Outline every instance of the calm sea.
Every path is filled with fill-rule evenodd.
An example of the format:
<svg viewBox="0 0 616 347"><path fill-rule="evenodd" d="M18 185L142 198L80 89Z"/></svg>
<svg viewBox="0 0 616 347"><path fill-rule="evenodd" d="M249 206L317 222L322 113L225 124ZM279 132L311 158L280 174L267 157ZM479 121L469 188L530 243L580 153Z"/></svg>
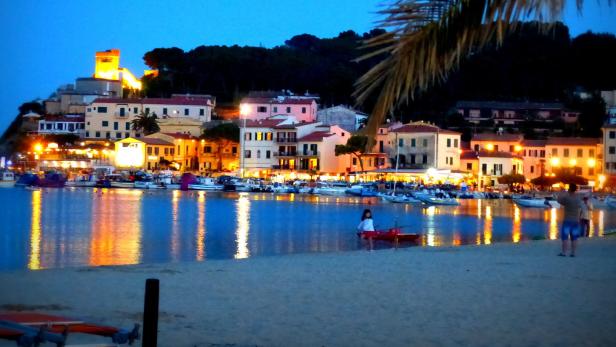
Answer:
<svg viewBox="0 0 616 347"><path fill-rule="evenodd" d="M48 189L33 191L17 188L0 189L0 270L54 268L72 266L86 266L193 261L212 259L240 259L249 257L298 253L360 250L366 247L354 234L363 208L372 208L376 226L382 228L399 225L407 232L422 233L419 246L444 246L501 242L517 242L531 239L556 238L562 211L555 209L539 209L519 208L507 200L463 200L461 206L429 207L418 205L381 203L376 199L240 193L216 193L171 191L101 190L80 188ZM591 230L593 236L602 235L604 230L616 227L616 213L595 208ZM390 247L383 242L376 247Z"/></svg>

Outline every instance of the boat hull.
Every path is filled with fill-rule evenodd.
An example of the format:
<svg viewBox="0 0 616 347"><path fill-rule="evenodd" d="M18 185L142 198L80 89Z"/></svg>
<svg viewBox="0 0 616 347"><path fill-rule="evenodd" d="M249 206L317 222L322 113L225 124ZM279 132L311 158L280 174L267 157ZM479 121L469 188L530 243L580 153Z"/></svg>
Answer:
<svg viewBox="0 0 616 347"><path fill-rule="evenodd" d="M554 201L550 201L546 204L545 200L539 199L513 199L514 203L522 207L537 208L557 208L561 206L558 203Z"/></svg>
<svg viewBox="0 0 616 347"><path fill-rule="evenodd" d="M413 242L419 239L420 234L410 233L402 233L399 228L393 228L386 231L366 231L357 233L358 237L367 240L374 240L396 242L403 242L401 241Z"/></svg>
<svg viewBox="0 0 616 347"><path fill-rule="evenodd" d="M221 185L212 185L194 184L189 184L188 187L189 190L193 190L212 191L221 191L223 190L223 186Z"/></svg>

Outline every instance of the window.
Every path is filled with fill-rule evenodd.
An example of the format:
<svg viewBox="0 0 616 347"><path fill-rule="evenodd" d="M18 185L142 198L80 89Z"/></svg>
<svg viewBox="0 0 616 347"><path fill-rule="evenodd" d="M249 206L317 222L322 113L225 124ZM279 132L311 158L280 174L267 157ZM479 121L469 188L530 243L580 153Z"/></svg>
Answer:
<svg viewBox="0 0 616 347"><path fill-rule="evenodd" d="M203 152L204 153L211 153L212 151L212 147L210 146L205 146Z"/></svg>
<svg viewBox="0 0 616 347"><path fill-rule="evenodd" d="M147 149L147 153L148 155L152 155L152 147L148 146Z"/></svg>
<svg viewBox="0 0 616 347"><path fill-rule="evenodd" d="M416 164L416 156L415 154L411 154L410 157L410 164Z"/></svg>
<svg viewBox="0 0 616 347"><path fill-rule="evenodd" d="M104 136L108 139L112 138L111 137L111 133L108 131L107 133L106 131L106 136Z"/></svg>
<svg viewBox="0 0 616 347"><path fill-rule="evenodd" d="M85 133L85 137L88 138L90 137L90 135L89 131L86 131Z"/></svg>
<svg viewBox="0 0 616 347"><path fill-rule="evenodd" d="M258 106L257 108L257 112L260 113L266 113L267 111L267 107L263 106Z"/></svg>
<svg viewBox="0 0 616 347"><path fill-rule="evenodd" d="M582 168L578 167L575 167L574 170L575 175L582 175Z"/></svg>
<svg viewBox="0 0 616 347"><path fill-rule="evenodd" d="M457 148L458 148L459 144L459 140L458 139L454 139L454 147Z"/></svg>
<svg viewBox="0 0 616 347"><path fill-rule="evenodd" d="M273 108L273 112L276 113L278 112L278 110L277 106L274 106Z"/></svg>
<svg viewBox="0 0 616 347"><path fill-rule="evenodd" d="M552 156L558 156L558 149L556 148L552 148Z"/></svg>
<svg viewBox="0 0 616 347"><path fill-rule="evenodd" d="M178 156L179 155L181 155L181 148L178 144L177 149Z"/></svg>
<svg viewBox="0 0 616 347"><path fill-rule="evenodd" d="M511 145L509 147L509 152L514 152L514 147L515 146Z"/></svg>
<svg viewBox="0 0 616 347"><path fill-rule="evenodd" d="M150 112L150 108L148 107L145 108L145 113L149 113Z"/></svg>
<svg viewBox="0 0 616 347"><path fill-rule="evenodd" d="M480 150L480 146L477 144L475 144L474 149L475 151L479 151Z"/></svg>
<svg viewBox="0 0 616 347"><path fill-rule="evenodd" d="M204 109L200 109L199 112L199 116L204 116L205 114Z"/></svg>
<svg viewBox="0 0 616 347"><path fill-rule="evenodd" d="M495 145L494 148L495 151L498 151L499 150L499 146L497 145Z"/></svg>
<svg viewBox="0 0 616 347"><path fill-rule="evenodd" d="M357 165L357 158L352 158L352 165Z"/></svg>
<svg viewBox="0 0 616 347"><path fill-rule="evenodd" d="M593 176L594 174L594 168L589 168L588 170L588 174L589 176Z"/></svg>
<svg viewBox="0 0 616 347"><path fill-rule="evenodd" d="M589 152L589 157L594 158L595 154L595 153L594 149L590 149Z"/></svg>
<svg viewBox="0 0 616 347"><path fill-rule="evenodd" d="M108 121L102 121L102 127L107 127L109 125Z"/></svg>
<svg viewBox="0 0 616 347"><path fill-rule="evenodd" d="M235 155L237 154L237 148L238 147L234 146L232 148L232 154Z"/></svg>
<svg viewBox="0 0 616 347"><path fill-rule="evenodd" d="M262 141L263 139L263 133L261 132L256 132L255 135L255 140L258 141ZM259 158L259 152L257 152L257 158Z"/></svg>
<svg viewBox="0 0 616 347"><path fill-rule="evenodd" d="M100 132L98 131L95 132L95 137L98 138L102 137L101 136Z"/></svg>
<svg viewBox="0 0 616 347"><path fill-rule="evenodd" d="M404 145L404 139L399 139L398 144L399 147L403 147Z"/></svg>
<svg viewBox="0 0 616 347"><path fill-rule="evenodd" d="M46 123L46 130L51 130L52 128L52 124L50 123Z"/></svg>
<svg viewBox="0 0 616 347"><path fill-rule="evenodd" d="M251 158L251 151L249 150L245 150L245 152L244 157L247 158Z"/></svg>
<svg viewBox="0 0 616 347"><path fill-rule="evenodd" d="M189 109L187 108L184 109L184 114L185 116L189 116Z"/></svg>
<svg viewBox="0 0 616 347"><path fill-rule="evenodd" d="M171 148L170 151L170 155L172 155L173 156L175 152L175 148Z"/></svg>
<svg viewBox="0 0 616 347"><path fill-rule="evenodd" d="M467 170L472 171L472 162L471 164L470 162L466 164L466 166Z"/></svg>
<svg viewBox="0 0 616 347"><path fill-rule="evenodd" d="M120 108L119 111L119 115L122 117L126 116L125 115L125 110L124 108Z"/></svg>
<svg viewBox="0 0 616 347"><path fill-rule="evenodd" d="M422 158L422 162L423 164L427 164L428 160L428 158L427 154L424 154Z"/></svg>
<svg viewBox="0 0 616 347"><path fill-rule="evenodd" d="M56 126L57 126L57 130L63 130L63 123L57 123Z"/></svg>
<svg viewBox="0 0 616 347"><path fill-rule="evenodd" d="M273 133L269 132L265 133L265 140L268 141L272 141L273 139Z"/></svg>
<svg viewBox="0 0 616 347"><path fill-rule="evenodd" d="M449 137L447 140L447 146L448 148L451 147L451 140Z"/></svg>
<svg viewBox="0 0 616 347"><path fill-rule="evenodd" d="M414 139L411 139L411 147L416 147L416 139L412 138Z"/></svg>
<svg viewBox="0 0 616 347"><path fill-rule="evenodd" d="M116 131L115 136L117 139L121 139L122 138L122 134L121 132L117 132Z"/></svg>
<svg viewBox="0 0 616 347"><path fill-rule="evenodd" d="M616 137L616 131L609 131L609 138L611 139L615 139Z"/></svg>
<svg viewBox="0 0 616 347"><path fill-rule="evenodd" d="M485 175L487 174L487 163L483 163L482 166L482 174Z"/></svg>
<svg viewBox="0 0 616 347"><path fill-rule="evenodd" d="M286 113L291 113L291 107L286 107Z"/></svg>
<svg viewBox="0 0 616 347"><path fill-rule="evenodd" d="M138 108L136 107L133 108L133 113L137 114L138 112Z"/></svg>
<svg viewBox="0 0 616 347"><path fill-rule="evenodd" d="M98 113L107 113L107 107L98 107Z"/></svg>
<svg viewBox="0 0 616 347"><path fill-rule="evenodd" d="M245 140L247 141L251 141L252 139L252 133L248 132L246 133L245 134Z"/></svg>
<svg viewBox="0 0 616 347"><path fill-rule="evenodd" d="M126 122L125 125L125 130L130 130L130 126L131 124L130 122Z"/></svg>
<svg viewBox="0 0 616 347"><path fill-rule="evenodd" d="M609 154L616 154L616 147L612 146L610 146L608 150Z"/></svg>
<svg viewBox="0 0 616 347"><path fill-rule="evenodd" d="M164 148L164 154L166 157L169 153L169 148Z"/></svg>
<svg viewBox="0 0 616 347"><path fill-rule="evenodd" d="M271 152L272 151L268 150L266 152L266 159L269 159L271 156Z"/></svg>
<svg viewBox="0 0 616 347"><path fill-rule="evenodd" d="M565 148L564 151L563 156L565 157L569 157L569 148Z"/></svg>
<svg viewBox="0 0 616 347"><path fill-rule="evenodd" d="M428 139L423 139L423 147L428 147Z"/></svg>
<svg viewBox="0 0 616 347"><path fill-rule="evenodd" d="M530 172L531 174L534 173L534 166L530 166Z"/></svg>
<svg viewBox="0 0 616 347"><path fill-rule="evenodd" d="M306 107L302 107L301 110L302 114L305 114L306 112Z"/></svg>
<svg viewBox="0 0 616 347"><path fill-rule="evenodd" d="M583 149L577 149L577 156L578 158L583 157Z"/></svg>
<svg viewBox="0 0 616 347"><path fill-rule="evenodd" d="M541 158L545 158L545 150L541 150L540 152L540 156Z"/></svg>
<svg viewBox="0 0 616 347"><path fill-rule="evenodd" d="M123 135L125 135L125 139L126 138L130 137L130 133L128 132L127 132Z"/></svg>
<svg viewBox="0 0 616 347"><path fill-rule="evenodd" d="M168 109L167 108L163 108L162 110L162 114L165 115L169 114L168 113Z"/></svg>
<svg viewBox="0 0 616 347"><path fill-rule="evenodd" d="M154 149L154 153L155 155L159 155L159 147L155 147Z"/></svg>
<svg viewBox="0 0 616 347"><path fill-rule="evenodd" d="M44 123L41 122L39 125L39 129L42 130L44 129Z"/></svg>
<svg viewBox="0 0 616 347"><path fill-rule="evenodd" d="M261 155L261 151L259 150L257 150L256 154L256 158L259 159L260 159Z"/></svg>
<svg viewBox="0 0 616 347"><path fill-rule="evenodd" d="M118 122L114 122L113 128L115 129L113 130L118 130L119 126L119 123Z"/></svg>

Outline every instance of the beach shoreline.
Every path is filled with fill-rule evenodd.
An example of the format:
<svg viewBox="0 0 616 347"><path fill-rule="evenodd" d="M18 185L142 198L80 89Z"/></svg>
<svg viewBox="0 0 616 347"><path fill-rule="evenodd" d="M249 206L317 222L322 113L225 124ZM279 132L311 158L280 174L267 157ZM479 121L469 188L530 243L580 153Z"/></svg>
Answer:
<svg viewBox="0 0 616 347"><path fill-rule="evenodd" d="M483 246L425 248L419 247L390 250L300 254L232 260L55 269L34 271L20 270L0 273L0 310L33 310L86 319L127 328L141 321L145 278L160 278L161 284L159 346L366 346L383 345L394 346L517 345L607 346L616 344L616 267L616 237L581 239L578 258L558 258L559 242L550 240ZM81 340L81 336L71 337L73 342ZM0 341L0 346L14 346Z"/></svg>

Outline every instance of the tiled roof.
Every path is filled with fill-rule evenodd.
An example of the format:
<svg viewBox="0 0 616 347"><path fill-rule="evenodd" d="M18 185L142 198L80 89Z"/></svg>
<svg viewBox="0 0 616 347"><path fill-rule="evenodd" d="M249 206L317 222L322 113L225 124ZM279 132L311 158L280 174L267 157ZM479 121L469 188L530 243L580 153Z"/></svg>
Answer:
<svg viewBox="0 0 616 347"><path fill-rule="evenodd" d="M467 159L465 160L477 159L481 157L488 158L521 158L509 152L491 151L480 151L478 152L470 150L471 151L463 151L460 156L460 159Z"/></svg>
<svg viewBox="0 0 616 347"><path fill-rule="evenodd" d="M513 110L559 110L564 108L563 104L558 102L511 102L489 101L458 101L456 104L456 108L469 109L471 108L476 109L490 109Z"/></svg>
<svg viewBox="0 0 616 347"><path fill-rule="evenodd" d="M265 119L261 120L247 120L245 125L246 127L255 128L272 128L285 121L284 119ZM240 127L244 126L243 125L242 123Z"/></svg>
<svg viewBox="0 0 616 347"><path fill-rule="evenodd" d="M525 147L543 147L546 145L547 141L548 140L523 140L522 142L522 146Z"/></svg>
<svg viewBox="0 0 616 347"><path fill-rule="evenodd" d="M305 105L309 105L316 101L312 98L305 98L287 97L279 98L257 97L246 97L241 100L242 105L243 104L292 104Z"/></svg>
<svg viewBox="0 0 616 347"><path fill-rule="evenodd" d="M335 135L326 131L316 131L298 139L299 142L313 142L322 141L324 138Z"/></svg>
<svg viewBox="0 0 616 347"><path fill-rule="evenodd" d="M156 138L142 137L144 138L138 139L148 145L159 145L174 146L174 144L164 140Z"/></svg>
<svg viewBox="0 0 616 347"><path fill-rule="evenodd" d="M171 98L100 98L94 99L94 103L108 103L121 104L164 105L171 105L194 106L211 106L212 102L211 98L207 97L175 97Z"/></svg>
<svg viewBox="0 0 616 347"><path fill-rule="evenodd" d="M274 128L279 129L295 129L295 128L307 125L318 123L319 122L314 121L312 122L304 122L289 124L284 124L275 126Z"/></svg>
<svg viewBox="0 0 616 347"><path fill-rule="evenodd" d="M462 133L444 129L440 129L439 127L433 125L421 124L408 124L391 130L391 132L400 133L436 133L447 134L458 135Z"/></svg>
<svg viewBox="0 0 616 347"><path fill-rule="evenodd" d="M162 133L162 134L173 137L173 138L178 139L195 139L197 138L189 134L177 133Z"/></svg>
<svg viewBox="0 0 616 347"><path fill-rule="evenodd" d="M523 140L523 136L519 134L506 134L486 133L480 134L474 134L471 141L499 141L510 142L521 141Z"/></svg>
<svg viewBox="0 0 616 347"><path fill-rule="evenodd" d="M595 146L601 143L601 138L591 138L569 137L549 137L547 140L546 145L550 146L560 145L583 146Z"/></svg>

